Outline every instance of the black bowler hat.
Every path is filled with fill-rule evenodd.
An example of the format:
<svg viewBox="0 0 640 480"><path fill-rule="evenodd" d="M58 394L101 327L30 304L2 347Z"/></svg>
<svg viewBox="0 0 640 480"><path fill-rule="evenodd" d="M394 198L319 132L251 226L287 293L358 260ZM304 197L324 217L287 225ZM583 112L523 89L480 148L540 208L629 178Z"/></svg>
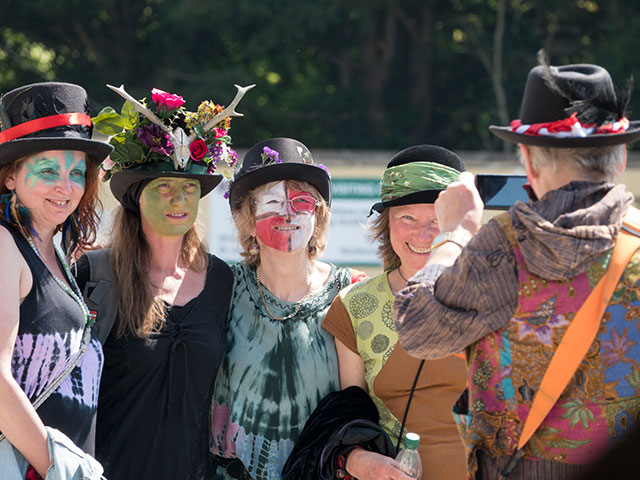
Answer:
<svg viewBox="0 0 640 480"><path fill-rule="evenodd" d="M328 170L320 164L315 164L310 151L305 145L295 139L287 138L271 138L260 142L251 147L237 167L229 192L230 207L233 211L241 207L242 201L248 192L264 184L275 181L290 180L305 181L314 186L329 205L331 201L331 182Z"/></svg>
<svg viewBox="0 0 640 480"><path fill-rule="evenodd" d="M541 63L530 71L524 91L519 119L513 121L511 126L489 126L490 131L504 140L535 146L565 148L603 147L633 142L640 137L640 121L629 122L624 113L630 94L630 83L627 91L617 92L608 71L601 66L588 64L581 64L558 66L549 66L541 57ZM541 124L546 124L552 122L565 123L562 133L548 134L549 128L541 129ZM571 123L579 121L572 131L567 131L567 122ZM545 134L533 134L542 130Z"/></svg>
<svg viewBox="0 0 640 480"><path fill-rule="evenodd" d="M78 85L58 82L47 82L22 86L6 93L0 97L0 167L21 157L49 150L73 150L85 152L89 158L99 164L112 150L112 146L104 142L91 140L92 126L86 91Z"/></svg>
<svg viewBox="0 0 640 480"><path fill-rule="evenodd" d="M396 154L389 162L381 180L381 201L374 204L371 209L381 213L385 208L395 206L424 203L434 203L441 191L445 190L447 185L456 179L461 172L466 171L464 163L457 154L443 147L435 145L416 145L405 149ZM400 166L412 164L404 169Z"/></svg>
<svg viewBox="0 0 640 480"><path fill-rule="evenodd" d="M179 178L186 178L198 180L201 185L200 197L202 198L212 191L221 181L223 177L219 174L209 174L207 165L202 165L191 162L185 170L176 170L171 162L158 162L154 163L139 164L133 168L121 170L112 175L110 182L110 188L115 198L123 205L128 202L126 195L130 187L140 182L145 182L144 187L148 183L156 178L164 177ZM131 207L135 211L135 205L138 199L136 198Z"/></svg>

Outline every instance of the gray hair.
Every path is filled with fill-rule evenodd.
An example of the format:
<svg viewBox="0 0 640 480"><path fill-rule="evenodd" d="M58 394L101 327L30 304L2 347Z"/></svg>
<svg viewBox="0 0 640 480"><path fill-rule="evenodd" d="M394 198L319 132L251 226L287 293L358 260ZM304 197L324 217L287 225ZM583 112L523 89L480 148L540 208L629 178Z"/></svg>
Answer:
<svg viewBox="0 0 640 480"><path fill-rule="evenodd" d="M588 174L599 174L611 182L620 171L625 161L625 144L615 145L614 146L581 148L556 148L533 146L527 146L530 152L532 167L538 171L541 167L550 167L554 173L561 167L570 167ZM520 162L524 163L523 149L519 149Z"/></svg>

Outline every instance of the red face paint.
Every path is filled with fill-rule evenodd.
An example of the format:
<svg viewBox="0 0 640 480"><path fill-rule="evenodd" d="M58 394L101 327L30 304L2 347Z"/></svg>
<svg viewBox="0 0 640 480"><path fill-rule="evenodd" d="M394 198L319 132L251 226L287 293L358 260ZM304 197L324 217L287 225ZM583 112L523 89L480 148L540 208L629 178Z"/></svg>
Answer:
<svg viewBox="0 0 640 480"><path fill-rule="evenodd" d="M312 195L307 192L299 190L288 189L285 182L281 181L269 186L256 201L256 221L255 225L257 237L266 245L277 250L288 252L295 251L306 247L314 231L316 202Z"/></svg>

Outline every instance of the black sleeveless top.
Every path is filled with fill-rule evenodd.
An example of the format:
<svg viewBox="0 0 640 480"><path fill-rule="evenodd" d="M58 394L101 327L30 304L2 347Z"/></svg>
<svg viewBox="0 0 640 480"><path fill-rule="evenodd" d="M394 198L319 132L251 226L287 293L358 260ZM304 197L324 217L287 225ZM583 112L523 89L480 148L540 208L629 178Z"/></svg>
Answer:
<svg viewBox="0 0 640 480"><path fill-rule="evenodd" d="M0 224L11 233L18 248L30 269L33 280L33 286L20 305L19 328L13 353L11 367L14 378L29 398L33 402L46 387L56 380L80 352L85 325L87 321L86 307L81 306L82 298L73 278L67 274L71 289L55 278L19 231L0 218ZM101 344L93 338L89 347L71 373L36 411L45 425L62 431L78 446L89 454L94 455L95 427L99 383L103 359ZM62 270L65 271L63 260L59 259Z"/></svg>
<svg viewBox="0 0 640 480"><path fill-rule="evenodd" d="M146 339L129 335L117 338L117 319L104 345L105 365L100 390L96 445L96 458L104 465L106 478L120 480L194 479L209 478L210 472L208 441L208 420L214 383L225 349L225 327L233 280L229 266L217 257L210 255L205 287L201 293L183 306L168 306L165 325L162 331L153 333ZM90 277L88 262L84 256L77 263L78 284L82 287Z"/></svg>

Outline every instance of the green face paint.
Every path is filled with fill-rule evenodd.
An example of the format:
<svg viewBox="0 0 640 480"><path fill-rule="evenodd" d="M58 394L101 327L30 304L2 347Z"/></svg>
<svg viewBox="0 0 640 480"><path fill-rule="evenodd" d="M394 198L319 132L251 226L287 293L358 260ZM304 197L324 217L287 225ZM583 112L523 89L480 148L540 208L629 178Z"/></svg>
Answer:
<svg viewBox="0 0 640 480"><path fill-rule="evenodd" d="M54 184L68 175L70 180L79 186L84 187L85 183L86 163L85 158L78 158L76 151L60 151L55 153L46 152L40 155L35 155L26 162L26 168L25 183L28 187L33 188L37 181L49 186Z"/></svg>
<svg viewBox="0 0 640 480"><path fill-rule="evenodd" d="M78 159L74 152L70 151L64 151L65 165L72 181L83 187L85 186L86 162L84 158Z"/></svg>
<svg viewBox="0 0 640 480"><path fill-rule="evenodd" d="M180 236L185 234L193 225L197 217L201 186L199 181L187 178L162 177L153 180L144 188L140 197L140 209L143 221L147 223L156 234L164 236Z"/></svg>

